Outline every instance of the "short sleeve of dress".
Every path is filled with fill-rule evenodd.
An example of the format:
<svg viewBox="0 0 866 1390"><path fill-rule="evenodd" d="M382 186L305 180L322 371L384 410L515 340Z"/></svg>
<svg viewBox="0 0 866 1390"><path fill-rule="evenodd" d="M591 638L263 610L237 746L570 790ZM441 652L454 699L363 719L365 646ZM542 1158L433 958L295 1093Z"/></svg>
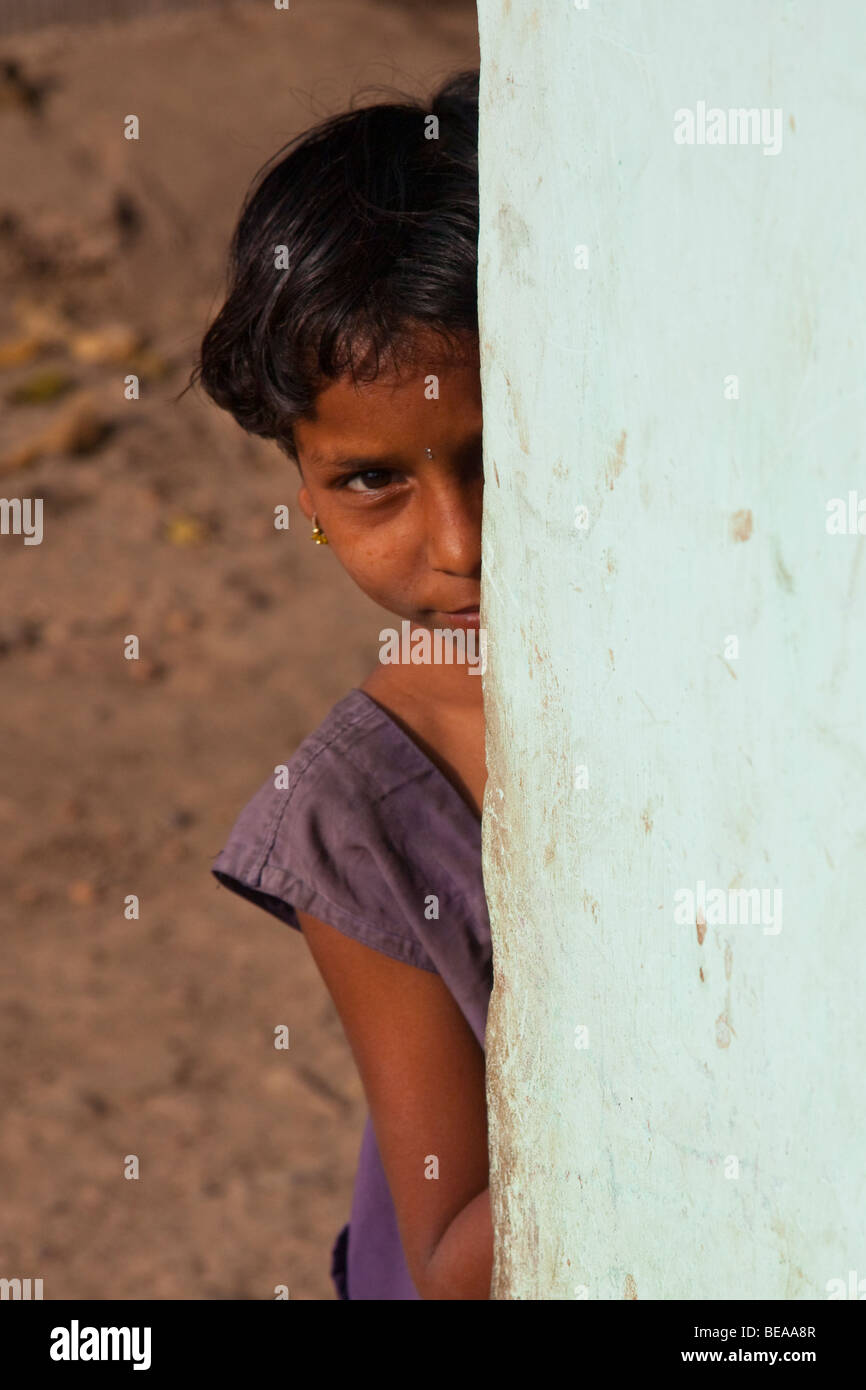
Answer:
<svg viewBox="0 0 866 1390"><path fill-rule="evenodd" d="M276 769L241 812L211 870L221 884L299 931L298 909L313 915L348 936L395 959L439 974L415 926L423 909L423 890L405 853L405 826L398 828L399 807L389 795L387 785L370 775L371 748L358 757L356 743L365 737L364 721L333 717L307 738L288 763Z"/></svg>

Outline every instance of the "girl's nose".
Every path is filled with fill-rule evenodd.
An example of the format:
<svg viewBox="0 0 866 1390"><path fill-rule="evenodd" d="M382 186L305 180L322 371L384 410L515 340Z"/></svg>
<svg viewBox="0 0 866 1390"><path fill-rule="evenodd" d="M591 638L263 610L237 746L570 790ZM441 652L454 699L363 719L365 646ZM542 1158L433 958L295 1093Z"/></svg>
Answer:
<svg viewBox="0 0 866 1390"><path fill-rule="evenodd" d="M483 478L469 487L466 483L443 483L429 490L424 501L424 520L427 544L427 558L431 569L465 578L480 579L481 567L481 538L483 483Z"/></svg>

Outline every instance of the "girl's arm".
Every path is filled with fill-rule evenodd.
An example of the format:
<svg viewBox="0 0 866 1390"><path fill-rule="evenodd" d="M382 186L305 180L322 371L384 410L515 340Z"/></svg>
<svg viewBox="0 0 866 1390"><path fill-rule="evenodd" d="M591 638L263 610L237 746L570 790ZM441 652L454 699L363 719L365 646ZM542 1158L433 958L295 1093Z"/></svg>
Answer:
<svg viewBox="0 0 866 1390"><path fill-rule="evenodd" d="M446 1299L488 1299L492 1274L493 1238L489 1187L485 1187L454 1218L440 1239L428 1263L427 1276L430 1286L443 1291L425 1296Z"/></svg>
<svg viewBox="0 0 866 1390"><path fill-rule="evenodd" d="M484 1054L441 976L395 960L356 941L304 912L297 914L314 960L335 1004L360 1073L397 1217L404 1253L412 1279L422 1299L488 1299L492 1274L493 1240L489 1198Z"/></svg>

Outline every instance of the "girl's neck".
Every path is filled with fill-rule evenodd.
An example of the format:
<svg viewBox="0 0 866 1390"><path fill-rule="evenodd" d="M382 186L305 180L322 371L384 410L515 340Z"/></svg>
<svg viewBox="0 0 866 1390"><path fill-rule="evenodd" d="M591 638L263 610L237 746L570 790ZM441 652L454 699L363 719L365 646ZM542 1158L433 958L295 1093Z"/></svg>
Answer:
<svg viewBox="0 0 866 1390"><path fill-rule="evenodd" d="M467 665L433 664L418 665L396 663L377 665L360 686L379 701L379 691L385 698L378 702L385 704L388 698L408 703L432 722L465 716L483 715L482 678Z"/></svg>
<svg viewBox="0 0 866 1390"><path fill-rule="evenodd" d="M486 779L484 709L481 676L471 675L468 667L411 665L377 665L359 687L380 704L453 784L480 821Z"/></svg>

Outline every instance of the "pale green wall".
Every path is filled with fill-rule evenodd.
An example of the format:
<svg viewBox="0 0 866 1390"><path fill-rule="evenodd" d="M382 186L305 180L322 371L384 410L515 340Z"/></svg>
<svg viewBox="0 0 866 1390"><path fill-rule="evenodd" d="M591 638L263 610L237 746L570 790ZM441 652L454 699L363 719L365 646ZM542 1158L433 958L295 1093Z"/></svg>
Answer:
<svg viewBox="0 0 866 1390"><path fill-rule="evenodd" d="M852 0L826 4L631 0L576 9L570 0L479 0L482 65L480 274L485 424L484 611L489 637L485 686L490 774L485 804L484 867L494 933L496 983L488 1033L492 1192L497 1229L496 1298L596 1298L827 1298L827 1280L866 1276L866 1171L863 1118L866 998L866 536L827 534L828 499L866 496L866 8ZM697 106L782 108L782 147L675 144L674 110ZM674 893L705 884L782 891L781 930L674 922ZM574 246L587 244L588 269L574 268ZM739 377L739 400L724 398L728 375ZM577 765L588 766L588 788L573 787ZM589 1048L575 1047L576 1027L589 1028ZM574 527L579 505L588 507L588 529ZM724 654L729 634L739 639L739 657Z"/></svg>

